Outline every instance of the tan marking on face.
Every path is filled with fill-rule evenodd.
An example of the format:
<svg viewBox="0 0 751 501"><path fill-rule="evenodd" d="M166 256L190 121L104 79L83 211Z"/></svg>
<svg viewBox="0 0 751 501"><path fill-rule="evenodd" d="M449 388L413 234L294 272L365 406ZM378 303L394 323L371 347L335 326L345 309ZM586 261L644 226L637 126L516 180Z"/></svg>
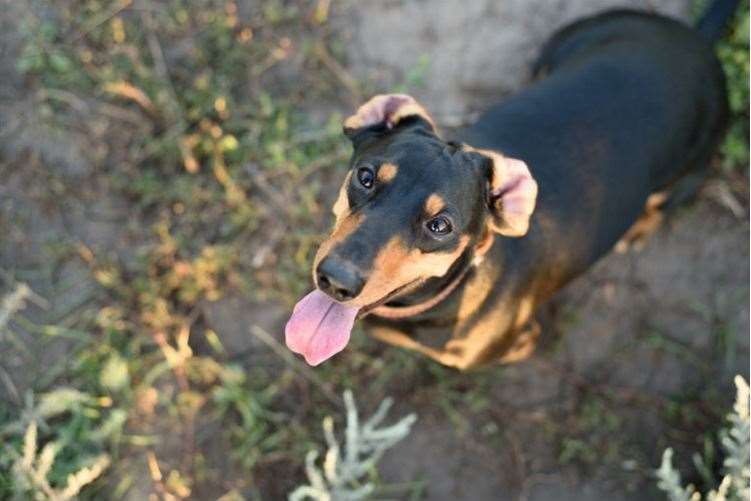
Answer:
<svg viewBox="0 0 751 501"><path fill-rule="evenodd" d="M347 175L339 191L338 197L333 206L332 211L336 219L336 223L339 223L349 212L349 204L347 194L347 189L351 181L352 171L350 171Z"/></svg>
<svg viewBox="0 0 751 501"><path fill-rule="evenodd" d="M464 251L469 241L469 236L463 235L456 250L446 253L425 253L418 249L410 249L404 243L401 237L393 236L375 258L373 266L362 292L351 303L355 305L364 306L372 304L382 299L398 288L413 282L433 277L443 276Z"/></svg>
<svg viewBox="0 0 751 501"><path fill-rule="evenodd" d="M429 196L426 200L424 206L424 211L426 215L432 216L438 214L441 210L445 208L445 203L443 199L440 195L434 193Z"/></svg>
<svg viewBox="0 0 751 501"><path fill-rule="evenodd" d="M313 262L312 272L315 280L315 272L321 260L327 256L332 249L339 243L343 241L358 228L365 218L360 214L349 215L336 222L330 236L322 243L317 252Z"/></svg>
<svg viewBox="0 0 751 501"><path fill-rule="evenodd" d="M378 181L383 183L387 183L393 180L397 174L398 170L398 166L392 163L385 163L379 168L377 176Z"/></svg>

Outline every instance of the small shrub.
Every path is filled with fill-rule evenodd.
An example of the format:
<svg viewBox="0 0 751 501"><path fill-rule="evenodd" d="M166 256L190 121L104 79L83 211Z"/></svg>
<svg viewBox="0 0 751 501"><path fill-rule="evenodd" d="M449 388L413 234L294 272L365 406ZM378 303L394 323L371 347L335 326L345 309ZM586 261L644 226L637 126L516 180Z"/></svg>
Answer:
<svg viewBox="0 0 751 501"><path fill-rule="evenodd" d="M720 431L720 441L725 454L723 465L724 476L716 490L712 490L703 498L709 501L749 501L749 440L749 384L740 376L736 376L735 381L737 390L736 399L733 411L728 415L729 427ZM683 486L680 474L672 464L673 450L669 448L664 451L660 468L656 472L658 486L667 496L670 501L701 501L702 495L693 485ZM700 456L696 454L693 461L703 470L710 468L703 464Z"/></svg>
<svg viewBox="0 0 751 501"><path fill-rule="evenodd" d="M306 458L306 473L310 484L298 487L289 496L289 501L301 501L308 499L319 501L354 501L368 499L375 489L373 482L362 480L370 471L375 468L383 453L409 434L412 425L416 420L416 415L410 414L389 427L379 427L392 403L390 399L385 399L371 418L361 425L351 391L345 391L344 398L347 415L347 427L345 433L345 445L344 450L334 436L333 419L329 416L324 419L323 426L328 449L321 469L316 464L318 452L311 449Z"/></svg>

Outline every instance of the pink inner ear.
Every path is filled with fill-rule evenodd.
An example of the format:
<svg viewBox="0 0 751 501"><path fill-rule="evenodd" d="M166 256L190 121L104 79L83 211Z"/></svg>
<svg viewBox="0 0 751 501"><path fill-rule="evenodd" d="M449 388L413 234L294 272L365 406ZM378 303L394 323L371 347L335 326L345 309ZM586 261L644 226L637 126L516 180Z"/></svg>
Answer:
<svg viewBox="0 0 751 501"><path fill-rule="evenodd" d="M402 106L410 102L414 102L414 98L410 96L402 94L389 94L376 96L360 107L356 112L356 116L361 126L364 127L381 123L385 123L388 128L392 128L394 124L390 121L390 117Z"/></svg>
<svg viewBox="0 0 751 501"><path fill-rule="evenodd" d="M389 95L384 106L383 117L385 118L386 126L390 129L395 125L392 120L393 116L400 107L410 102L416 102L411 96L403 95Z"/></svg>
<svg viewBox="0 0 751 501"><path fill-rule="evenodd" d="M497 155L493 157L494 162L493 187L491 197L495 200L500 200L500 213L496 215L503 221L503 229L499 232L512 236L519 236L525 234L528 228L530 216L534 211L538 189L537 183L532 177L525 163L522 161Z"/></svg>
<svg viewBox="0 0 751 501"><path fill-rule="evenodd" d="M493 191L492 196L495 199L500 198L502 202L504 213L527 215L531 214L534 210L537 192L537 184L527 172L520 175L518 174L502 185L500 189ZM507 219L506 214L503 218Z"/></svg>

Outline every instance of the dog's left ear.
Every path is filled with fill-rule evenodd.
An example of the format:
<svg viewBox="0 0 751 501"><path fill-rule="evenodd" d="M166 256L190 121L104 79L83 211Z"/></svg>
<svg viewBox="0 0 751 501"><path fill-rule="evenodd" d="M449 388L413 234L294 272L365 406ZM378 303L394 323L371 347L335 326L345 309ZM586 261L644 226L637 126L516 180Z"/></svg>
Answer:
<svg viewBox="0 0 751 501"><path fill-rule="evenodd" d="M386 94L375 96L358 108L355 114L347 118L344 122L344 133L354 142L360 136L367 132L376 133L390 130L409 118L416 117L423 121L432 132L436 131L435 123L425 109L411 96L404 94Z"/></svg>
<svg viewBox="0 0 751 501"><path fill-rule="evenodd" d="M476 149L464 146L467 150L475 152L485 157L487 162L486 173L488 177L488 205L490 212L489 225L492 230L502 235L512 237L519 237L524 235L528 232L531 216L535 210L538 186L524 161L507 157L496 151Z"/></svg>

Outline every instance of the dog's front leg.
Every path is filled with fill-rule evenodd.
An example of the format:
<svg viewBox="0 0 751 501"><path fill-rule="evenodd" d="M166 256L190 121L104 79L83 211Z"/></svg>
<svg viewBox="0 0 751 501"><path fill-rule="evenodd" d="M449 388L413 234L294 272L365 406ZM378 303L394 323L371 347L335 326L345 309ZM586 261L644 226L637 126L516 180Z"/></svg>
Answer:
<svg viewBox="0 0 751 501"><path fill-rule="evenodd" d="M379 340L393 345L399 347L406 348L423 354L444 365L457 368L461 370L465 368L461 357L456 354L449 351L435 349L418 342L405 332L391 327L381 326L374 326L370 328L370 335Z"/></svg>
<svg viewBox="0 0 751 501"><path fill-rule="evenodd" d="M534 351L541 331L541 327L538 321L532 318L513 335L514 339L513 343L503 355L498 359L500 363L504 364L517 362L528 358Z"/></svg>

